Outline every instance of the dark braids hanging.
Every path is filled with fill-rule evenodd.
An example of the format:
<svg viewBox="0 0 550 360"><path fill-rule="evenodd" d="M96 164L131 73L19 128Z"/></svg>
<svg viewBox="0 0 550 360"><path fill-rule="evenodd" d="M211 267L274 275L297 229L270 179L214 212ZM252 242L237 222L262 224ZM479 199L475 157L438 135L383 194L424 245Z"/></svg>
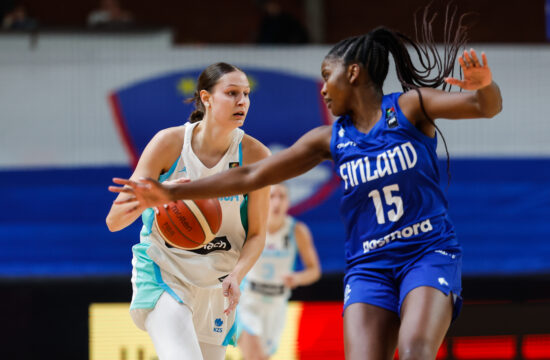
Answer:
<svg viewBox="0 0 550 360"><path fill-rule="evenodd" d="M443 140L447 157L447 168L448 182L450 182L450 158L446 141L440 129L426 112L419 87L426 87L437 88L441 86L443 90L450 90L450 86L444 82L445 77L453 76L455 63L458 53L464 46L467 40L467 28L463 23L466 13L457 18L457 6L447 5L445 12L445 23L443 33L443 56L438 51L433 36L432 24L437 16L437 12L429 15L429 5L423 9L422 20L422 26L418 26L416 13L415 18L415 33L416 41L403 34L384 27L379 27L366 34L345 39L336 44L325 57L342 59L345 65L356 63L363 65L367 70L371 80L381 91L389 69L389 53L391 53L394 59L397 77L404 91L415 90L419 96L421 109L425 116L437 130ZM408 50L407 45L416 53L420 66L414 65Z"/></svg>

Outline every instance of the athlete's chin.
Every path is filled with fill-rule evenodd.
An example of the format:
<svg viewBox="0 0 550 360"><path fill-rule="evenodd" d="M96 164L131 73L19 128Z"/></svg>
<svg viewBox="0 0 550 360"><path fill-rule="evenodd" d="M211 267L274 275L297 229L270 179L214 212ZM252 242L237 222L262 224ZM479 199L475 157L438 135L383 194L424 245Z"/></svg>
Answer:
<svg viewBox="0 0 550 360"><path fill-rule="evenodd" d="M237 125L235 126L240 126L244 125L245 120L244 116L243 118L234 118L231 120L232 124Z"/></svg>
<svg viewBox="0 0 550 360"><path fill-rule="evenodd" d="M344 115L344 112L341 110L332 106L328 106L329 109L332 115L336 117L339 117Z"/></svg>

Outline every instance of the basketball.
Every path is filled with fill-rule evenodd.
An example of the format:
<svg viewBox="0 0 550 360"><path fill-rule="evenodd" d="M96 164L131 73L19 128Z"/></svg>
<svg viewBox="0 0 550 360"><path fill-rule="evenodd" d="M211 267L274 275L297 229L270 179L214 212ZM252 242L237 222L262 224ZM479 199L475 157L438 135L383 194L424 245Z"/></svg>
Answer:
<svg viewBox="0 0 550 360"><path fill-rule="evenodd" d="M218 199L201 199L199 200L180 200L155 208L155 219L154 223L159 233L168 244L180 249L190 250L197 249L208 243L213 239L220 228L222 220L222 213L221 206Z"/></svg>

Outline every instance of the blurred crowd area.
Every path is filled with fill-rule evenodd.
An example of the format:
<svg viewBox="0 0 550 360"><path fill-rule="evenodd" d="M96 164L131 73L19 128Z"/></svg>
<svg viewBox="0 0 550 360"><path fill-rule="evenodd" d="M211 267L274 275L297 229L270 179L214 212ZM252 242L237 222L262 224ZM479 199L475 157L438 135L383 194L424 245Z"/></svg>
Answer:
<svg viewBox="0 0 550 360"><path fill-rule="evenodd" d="M384 25L413 36L415 25L413 13L430 3L432 8L442 14L448 1L406 0L380 1L350 0L256 0L218 1L166 0L158 2L139 0L81 0L77 1L61 0L44 1L38 0L1 0L0 5L0 22L3 32L18 31L134 31L155 28L168 28L172 31L174 44L309 44L329 44L354 34L361 34L376 26ZM499 1L460 0L454 3L460 13L469 13L465 22L471 26L470 42L522 43L540 43L548 41L550 34L548 21L550 8L550 0L535 0L506 2L506 7ZM435 22L435 36L442 40L442 22Z"/></svg>

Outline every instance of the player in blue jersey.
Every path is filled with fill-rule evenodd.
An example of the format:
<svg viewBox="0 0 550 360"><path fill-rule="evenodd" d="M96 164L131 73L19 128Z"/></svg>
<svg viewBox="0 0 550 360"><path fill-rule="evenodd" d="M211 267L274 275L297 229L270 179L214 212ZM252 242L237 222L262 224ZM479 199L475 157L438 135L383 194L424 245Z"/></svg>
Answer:
<svg viewBox="0 0 550 360"><path fill-rule="evenodd" d="M435 119L491 118L501 111L502 100L498 86L493 81L485 54L479 59L475 50L464 51L458 59L463 73L463 79L451 78L453 62L465 40L465 27L452 16L446 23L446 31L445 58L440 57L432 41L431 23L425 11L420 41L413 41L404 35L382 27L363 35L341 40L325 57L321 69L324 85L321 92L331 112L340 118L331 126L321 126L310 131L289 148L254 164L211 177L184 184L164 186L149 178L137 182L114 178L114 182L127 187L110 187L110 191L130 193L135 206L155 206L177 199L200 198L243 193L300 175L324 160L334 160L336 173L341 177L343 190L341 213L346 225L346 268L344 302L344 329L346 359L392 359L397 347L401 359L434 359L452 320L460 308L461 250L447 214L447 202L440 188L436 152L437 141ZM397 76L405 92L385 95L382 90L389 66L389 53L394 59ZM466 92L446 92L435 88L447 85L456 85ZM414 65L406 46L410 46L421 59L418 65ZM451 30L450 24L459 24Z"/></svg>

